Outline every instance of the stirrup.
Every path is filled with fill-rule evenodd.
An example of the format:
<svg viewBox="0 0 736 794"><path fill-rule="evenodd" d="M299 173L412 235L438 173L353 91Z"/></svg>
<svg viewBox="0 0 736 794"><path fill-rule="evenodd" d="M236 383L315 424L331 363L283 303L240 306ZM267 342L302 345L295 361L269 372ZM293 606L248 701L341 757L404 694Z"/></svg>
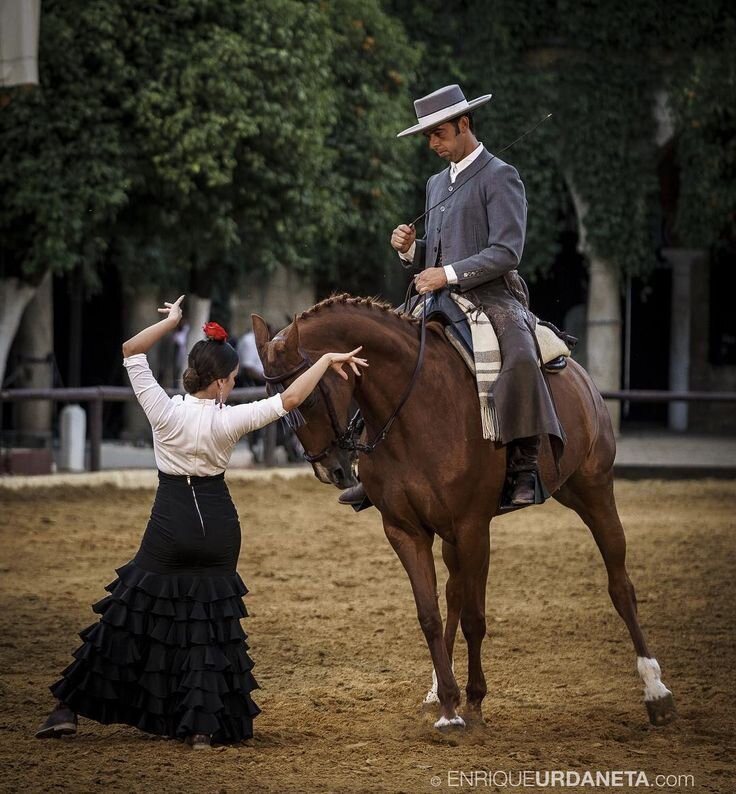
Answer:
<svg viewBox="0 0 736 794"><path fill-rule="evenodd" d="M507 476L497 514L502 514L532 506L531 504L521 505L513 504L511 500L511 495L514 483L512 475ZM535 483L535 500L533 504L543 504L550 495L545 486L539 474L537 468L530 473L533 475Z"/></svg>
<svg viewBox="0 0 736 794"><path fill-rule="evenodd" d="M343 491L338 498L338 502L344 505L348 505L352 507L354 511L358 512L374 505L367 495L361 482Z"/></svg>
<svg viewBox="0 0 736 794"><path fill-rule="evenodd" d="M566 356L562 355L544 364L544 369L548 372L552 373L556 373L566 368L567 364L567 360Z"/></svg>

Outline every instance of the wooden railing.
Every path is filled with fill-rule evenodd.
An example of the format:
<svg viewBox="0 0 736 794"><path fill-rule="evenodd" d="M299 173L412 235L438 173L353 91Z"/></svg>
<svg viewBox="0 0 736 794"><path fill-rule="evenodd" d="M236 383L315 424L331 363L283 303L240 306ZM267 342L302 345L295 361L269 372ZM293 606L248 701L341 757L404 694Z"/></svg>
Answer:
<svg viewBox="0 0 736 794"><path fill-rule="evenodd" d="M136 399L130 387L98 386L96 387L44 389L12 389L0 390L0 405L5 401L49 400L62 403L85 403L89 404L88 419L88 434L90 449L90 469L97 472L100 468L103 425L102 414L103 403L130 401ZM680 392L649 390L617 390L601 392L603 399L634 402L736 402L736 392L713 392L691 391ZM234 388L228 401L239 403L262 399L266 396L264 387ZM265 466L273 466L275 462L276 423L272 423L265 428L264 461ZM167 390L168 395L183 393L175 390Z"/></svg>
<svg viewBox="0 0 736 794"><path fill-rule="evenodd" d="M5 401L48 400L61 403L87 403L89 407L87 418L90 453L90 471L99 471L101 464L101 450L103 430L103 402L123 402L135 400L135 395L130 387L98 386L94 387L44 389L14 389L0 390L0 405ZM264 387L248 387L235 389L230 393L229 402L242 403L263 399L266 395ZM272 423L265 428L264 457L264 465L269 466L275 465L276 424ZM166 389L170 396L183 393L177 390Z"/></svg>

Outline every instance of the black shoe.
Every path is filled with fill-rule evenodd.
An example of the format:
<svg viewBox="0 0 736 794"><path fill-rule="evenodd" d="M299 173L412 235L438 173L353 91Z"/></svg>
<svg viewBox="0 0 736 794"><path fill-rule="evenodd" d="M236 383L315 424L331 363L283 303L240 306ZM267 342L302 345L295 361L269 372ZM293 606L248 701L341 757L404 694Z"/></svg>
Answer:
<svg viewBox="0 0 736 794"><path fill-rule="evenodd" d="M211 736L204 734L193 734L186 737L185 742L194 750L210 749L211 745Z"/></svg>
<svg viewBox="0 0 736 794"><path fill-rule="evenodd" d="M362 483L358 483L357 485L343 491L338 498L339 503L347 505L360 505L367 497L364 487Z"/></svg>
<svg viewBox="0 0 736 794"><path fill-rule="evenodd" d="M60 706L52 711L42 726L35 734L35 738L39 739L50 738L59 738L62 736L76 734L78 721L76 713L66 706Z"/></svg>
<svg viewBox="0 0 736 794"><path fill-rule="evenodd" d="M510 496L510 500L513 505L528 505L535 504L536 500L535 490L536 482L536 478L534 472L525 471L516 473Z"/></svg>

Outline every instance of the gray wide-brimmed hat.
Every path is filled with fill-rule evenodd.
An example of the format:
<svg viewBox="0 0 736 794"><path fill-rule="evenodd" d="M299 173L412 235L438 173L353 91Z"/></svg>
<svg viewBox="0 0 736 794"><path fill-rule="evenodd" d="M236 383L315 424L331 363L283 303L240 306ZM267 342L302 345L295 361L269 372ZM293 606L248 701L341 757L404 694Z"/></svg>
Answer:
<svg viewBox="0 0 736 794"><path fill-rule="evenodd" d="M476 108L490 101L492 94L487 94L470 101L466 99L458 84L454 84L442 88L415 101L414 105L418 123L398 133L396 137L402 137L431 129L454 118L471 112Z"/></svg>

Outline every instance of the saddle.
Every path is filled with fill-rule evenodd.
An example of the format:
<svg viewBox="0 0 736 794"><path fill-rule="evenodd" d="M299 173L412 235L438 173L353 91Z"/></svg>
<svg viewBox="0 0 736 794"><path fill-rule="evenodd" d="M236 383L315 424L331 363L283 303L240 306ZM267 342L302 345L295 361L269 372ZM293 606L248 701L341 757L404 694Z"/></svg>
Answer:
<svg viewBox="0 0 736 794"><path fill-rule="evenodd" d="M444 292L429 294L427 302L427 321L437 322L442 325L445 336L467 365L471 372L475 371L471 330L465 314L461 308ZM565 368L569 357L577 342L576 338L559 329L550 322L542 320L531 314L535 321L535 333L540 359L540 364L549 373L559 372ZM419 298L415 297L411 304L410 313L416 317L421 313L421 303Z"/></svg>

